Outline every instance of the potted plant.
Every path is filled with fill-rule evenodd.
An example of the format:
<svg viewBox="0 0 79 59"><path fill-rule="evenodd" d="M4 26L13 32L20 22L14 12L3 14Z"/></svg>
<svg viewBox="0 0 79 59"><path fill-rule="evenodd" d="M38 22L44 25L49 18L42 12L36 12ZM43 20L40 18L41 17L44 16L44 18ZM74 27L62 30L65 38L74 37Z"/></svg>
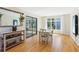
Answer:
<svg viewBox="0 0 79 59"><path fill-rule="evenodd" d="M52 34L54 32L55 28L54 19L52 19Z"/></svg>
<svg viewBox="0 0 79 59"><path fill-rule="evenodd" d="M20 21L21 25L23 25L24 17L23 15L20 15Z"/></svg>

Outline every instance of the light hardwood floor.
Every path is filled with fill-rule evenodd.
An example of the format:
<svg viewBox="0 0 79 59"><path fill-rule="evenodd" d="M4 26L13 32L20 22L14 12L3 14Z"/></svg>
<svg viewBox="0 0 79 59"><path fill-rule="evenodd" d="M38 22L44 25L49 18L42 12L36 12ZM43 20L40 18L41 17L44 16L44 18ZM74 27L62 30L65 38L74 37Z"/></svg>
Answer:
<svg viewBox="0 0 79 59"><path fill-rule="evenodd" d="M65 35L57 34L53 34L53 38L52 43L50 39L51 39L50 37L48 44L43 44L39 43L39 39L38 35L33 36L33 37L28 38L24 41L25 42L12 48L7 51L10 52L78 52L79 50L79 48L74 42L71 38L71 37Z"/></svg>

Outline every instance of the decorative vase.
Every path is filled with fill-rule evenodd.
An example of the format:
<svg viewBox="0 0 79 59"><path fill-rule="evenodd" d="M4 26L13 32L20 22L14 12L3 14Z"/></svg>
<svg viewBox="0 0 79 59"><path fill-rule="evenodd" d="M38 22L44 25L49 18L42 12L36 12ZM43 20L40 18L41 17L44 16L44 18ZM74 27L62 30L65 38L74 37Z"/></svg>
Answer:
<svg viewBox="0 0 79 59"><path fill-rule="evenodd" d="M23 22L20 22L20 25L23 26Z"/></svg>

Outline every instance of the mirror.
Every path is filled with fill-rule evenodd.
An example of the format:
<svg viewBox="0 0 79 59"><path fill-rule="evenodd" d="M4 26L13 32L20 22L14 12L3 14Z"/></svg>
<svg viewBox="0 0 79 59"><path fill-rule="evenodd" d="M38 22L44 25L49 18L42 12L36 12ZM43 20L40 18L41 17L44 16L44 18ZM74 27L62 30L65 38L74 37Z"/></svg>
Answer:
<svg viewBox="0 0 79 59"><path fill-rule="evenodd" d="M19 19L21 14L14 11L7 9L9 10L7 10L0 8L0 26L13 26L14 25L19 26L20 24L20 20Z"/></svg>

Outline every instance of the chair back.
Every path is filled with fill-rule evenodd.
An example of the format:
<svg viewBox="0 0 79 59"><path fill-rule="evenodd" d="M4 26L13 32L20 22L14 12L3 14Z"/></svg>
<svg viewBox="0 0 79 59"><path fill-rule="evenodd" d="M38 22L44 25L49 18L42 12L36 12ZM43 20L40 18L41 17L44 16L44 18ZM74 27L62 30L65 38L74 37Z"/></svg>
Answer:
<svg viewBox="0 0 79 59"><path fill-rule="evenodd" d="M46 29L40 29L40 32L46 32Z"/></svg>

